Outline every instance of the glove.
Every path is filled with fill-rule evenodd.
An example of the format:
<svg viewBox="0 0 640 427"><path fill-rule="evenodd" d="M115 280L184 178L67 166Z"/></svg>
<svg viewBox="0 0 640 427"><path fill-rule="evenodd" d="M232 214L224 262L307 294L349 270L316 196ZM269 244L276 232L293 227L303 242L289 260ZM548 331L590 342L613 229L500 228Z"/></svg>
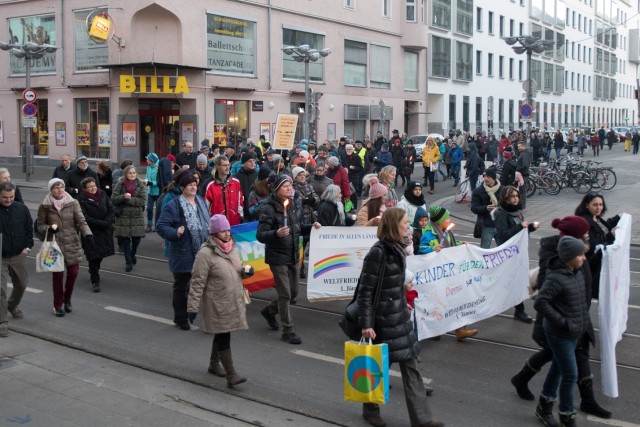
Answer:
<svg viewBox="0 0 640 427"><path fill-rule="evenodd" d="M49 231L53 234L57 234L59 232L59 228L54 228L50 226L49 229Z"/></svg>
<svg viewBox="0 0 640 427"><path fill-rule="evenodd" d="M88 245L93 246L94 242L94 236L92 235L88 235L84 237L85 241Z"/></svg>
<svg viewBox="0 0 640 427"><path fill-rule="evenodd" d="M308 205L313 205L315 202L314 198L311 196L306 196L302 201L303 204Z"/></svg>
<svg viewBox="0 0 640 427"><path fill-rule="evenodd" d="M254 270L253 266L249 265L245 265L244 267L243 265L243 273L245 277L251 277L253 276L255 271Z"/></svg>
<svg viewBox="0 0 640 427"><path fill-rule="evenodd" d="M195 313L189 312L187 315L190 323L193 324L197 316L197 313Z"/></svg>

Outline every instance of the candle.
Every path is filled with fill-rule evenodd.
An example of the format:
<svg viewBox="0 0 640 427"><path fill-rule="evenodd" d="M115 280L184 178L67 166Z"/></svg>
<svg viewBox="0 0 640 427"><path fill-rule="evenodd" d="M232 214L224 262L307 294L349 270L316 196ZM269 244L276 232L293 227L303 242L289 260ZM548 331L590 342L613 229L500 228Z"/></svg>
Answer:
<svg viewBox="0 0 640 427"><path fill-rule="evenodd" d="M448 238L449 232L453 228L455 224L451 223L445 230L445 233L443 237L440 242L441 247Z"/></svg>
<svg viewBox="0 0 640 427"><path fill-rule="evenodd" d="M289 199L286 199L284 202L284 226L287 227L288 225L288 211Z"/></svg>

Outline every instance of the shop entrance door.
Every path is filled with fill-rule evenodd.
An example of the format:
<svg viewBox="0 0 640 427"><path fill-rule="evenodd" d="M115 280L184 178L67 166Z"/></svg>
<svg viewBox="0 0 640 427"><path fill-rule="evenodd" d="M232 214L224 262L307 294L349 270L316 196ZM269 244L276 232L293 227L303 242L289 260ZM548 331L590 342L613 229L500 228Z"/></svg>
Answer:
<svg viewBox="0 0 640 427"><path fill-rule="evenodd" d="M146 155L151 152L156 153L159 158L165 157L169 154L177 155L180 149L178 144L179 140L178 134L179 122L179 110L140 110L140 141L141 145L140 154L140 164L146 164Z"/></svg>

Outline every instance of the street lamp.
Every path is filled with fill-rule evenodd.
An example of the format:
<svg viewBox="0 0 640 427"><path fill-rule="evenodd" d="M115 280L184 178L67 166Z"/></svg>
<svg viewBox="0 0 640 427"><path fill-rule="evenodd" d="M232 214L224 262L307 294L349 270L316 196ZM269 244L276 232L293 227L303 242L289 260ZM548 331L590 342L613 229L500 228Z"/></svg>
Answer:
<svg viewBox="0 0 640 427"><path fill-rule="evenodd" d="M303 138L309 140L309 120L311 116L309 105L310 101L309 96L309 63L318 61L322 57L326 57L331 53L331 49L327 48L320 50L312 49L307 43L299 46L285 46L282 50L285 55L292 56L296 62L304 62L305 66L305 86L304 90L305 96L305 104L303 124Z"/></svg>
<svg viewBox="0 0 640 427"><path fill-rule="evenodd" d="M55 53L58 48L56 46L48 44L40 44L32 42L28 42L24 44L17 44L0 42L0 50L9 51L9 54L25 60L26 89L30 89L31 59L41 59L45 53ZM26 174L26 181L30 181L30 175L32 174L33 166L34 149L31 145L31 129L25 133L25 148L23 157L24 167L24 171Z"/></svg>
<svg viewBox="0 0 640 427"><path fill-rule="evenodd" d="M521 54L526 53L527 57L527 75L526 88L527 96L526 103L532 106L533 81L531 77L532 57L532 53L541 53L553 46L554 42L551 40L542 40L536 36L524 35L526 36L510 37L503 38L507 45L512 46L512 48L516 54ZM531 122L530 120L527 124L527 144L530 144Z"/></svg>

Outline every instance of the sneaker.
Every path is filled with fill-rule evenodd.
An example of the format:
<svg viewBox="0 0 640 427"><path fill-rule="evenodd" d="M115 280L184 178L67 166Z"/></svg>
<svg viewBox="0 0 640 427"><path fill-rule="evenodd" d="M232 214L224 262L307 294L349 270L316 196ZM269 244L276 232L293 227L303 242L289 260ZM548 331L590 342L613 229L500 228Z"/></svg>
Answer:
<svg viewBox="0 0 640 427"><path fill-rule="evenodd" d="M298 345L302 343L301 339L298 335L291 331L292 332L287 332L283 333L282 338L282 340L290 344Z"/></svg>
<svg viewBox="0 0 640 427"><path fill-rule="evenodd" d="M0 337L7 337L9 334L8 326L8 322L2 322L4 323L0 323Z"/></svg>
<svg viewBox="0 0 640 427"><path fill-rule="evenodd" d="M276 331L279 329L279 325L276 319L276 316L268 311L268 307L266 307L260 311L261 314L265 319L272 330Z"/></svg>
<svg viewBox="0 0 640 427"><path fill-rule="evenodd" d="M529 315L523 310L521 311L516 311L513 316L515 320L518 320L524 323L531 324L533 321L532 317Z"/></svg>
<svg viewBox="0 0 640 427"><path fill-rule="evenodd" d="M23 313L18 307L15 307L12 309L7 310L10 312L14 319L22 319L24 318L24 314Z"/></svg>

